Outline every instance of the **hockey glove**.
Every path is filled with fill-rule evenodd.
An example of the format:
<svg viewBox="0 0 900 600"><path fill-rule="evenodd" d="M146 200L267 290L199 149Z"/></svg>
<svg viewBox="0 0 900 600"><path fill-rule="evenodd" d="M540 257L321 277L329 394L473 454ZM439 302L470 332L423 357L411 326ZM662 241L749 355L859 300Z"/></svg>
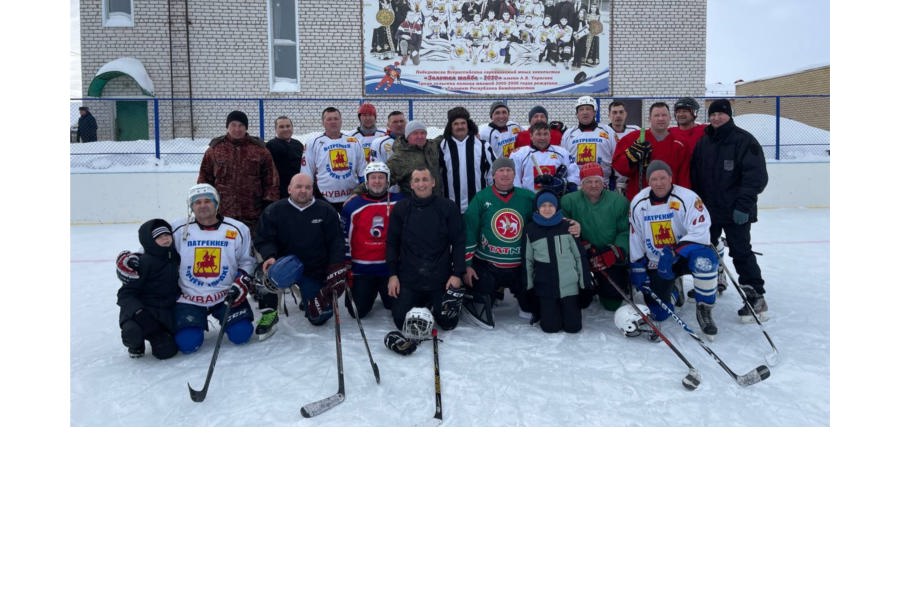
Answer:
<svg viewBox="0 0 900 600"><path fill-rule="evenodd" d="M597 271L604 270L615 265L621 265L625 263L625 256L617 246L610 244L603 251L593 246L590 247L589 252L590 262L592 270Z"/></svg>
<svg viewBox="0 0 900 600"><path fill-rule="evenodd" d="M462 302L464 296L464 292L463 288L455 288L451 287L446 289L441 305L440 315L445 319L451 320L455 318L459 315Z"/></svg>
<svg viewBox="0 0 900 600"><path fill-rule="evenodd" d="M239 270L238 273L230 287L226 296L225 300L228 305L233 306L237 305L245 301L249 288L253 284L253 280L244 270Z"/></svg>
<svg viewBox="0 0 900 600"><path fill-rule="evenodd" d="M347 284L347 277L350 270L350 263L346 262L344 263L336 263L329 266L326 275L322 290L330 297L332 290L338 297L345 291Z"/></svg>
<svg viewBox="0 0 900 600"><path fill-rule="evenodd" d="M630 266L630 280L634 289L641 290L647 283L649 279L646 270L646 259L642 259L637 261L632 262Z"/></svg>
<svg viewBox="0 0 900 600"><path fill-rule="evenodd" d="M116 262L116 273L119 280L123 283L127 283L139 279L138 267L141 253L134 253L124 250L117 255Z"/></svg>
<svg viewBox="0 0 900 600"><path fill-rule="evenodd" d="M657 273L662 279L669 280L674 279L674 273L672 267L676 261L676 257L671 248L667 246L663 250L657 266Z"/></svg>
<svg viewBox="0 0 900 600"><path fill-rule="evenodd" d="M625 150L626 157L631 163L636 165L642 162L646 162L650 155L651 149L649 142L635 140L629 148Z"/></svg>
<svg viewBox="0 0 900 600"><path fill-rule="evenodd" d="M402 332L394 330L387 333L384 339L384 343L387 348L401 355L408 355L414 352L418 346L418 342L404 336Z"/></svg>
<svg viewBox="0 0 900 600"><path fill-rule="evenodd" d="M736 209L734 209L733 214L733 220L735 224L739 225L743 225L749 221L749 213Z"/></svg>
<svg viewBox="0 0 900 600"><path fill-rule="evenodd" d="M331 309L332 305L332 296L330 292L329 293L324 286L320 290L307 305L307 313L309 318L313 320L317 320L325 313Z"/></svg>

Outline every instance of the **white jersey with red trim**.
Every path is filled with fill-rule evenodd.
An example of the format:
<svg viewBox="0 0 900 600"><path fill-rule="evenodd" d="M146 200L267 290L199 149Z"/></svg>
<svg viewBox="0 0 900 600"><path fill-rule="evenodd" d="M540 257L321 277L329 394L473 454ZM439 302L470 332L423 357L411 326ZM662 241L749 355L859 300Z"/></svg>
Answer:
<svg viewBox="0 0 900 600"><path fill-rule="evenodd" d="M393 146L397 138L389 134L374 138L371 143L369 153L369 162L381 161L386 164L393 153Z"/></svg>
<svg viewBox="0 0 900 600"><path fill-rule="evenodd" d="M692 242L709 245L710 216L699 196L690 189L678 185L674 185L665 202L651 203L651 188L647 187L641 190L631 202L629 211L630 231L630 259L633 263L646 255L649 268L656 268L663 248L672 247L681 242Z"/></svg>
<svg viewBox="0 0 900 600"><path fill-rule="evenodd" d="M512 122L508 122L504 132L490 123L481 127L479 131L479 137L489 144L494 153L495 157L509 157L515 150L515 141L518 134L523 129L516 123Z"/></svg>
<svg viewBox="0 0 900 600"><path fill-rule="evenodd" d="M559 167L565 165L567 170L565 180L579 186L580 182L580 173L573 160L565 149L559 146L549 145L545 150L541 151L532 146L521 147L510 156L515 164L515 173L514 186L536 191L535 184L535 177L540 174L556 175Z"/></svg>
<svg viewBox="0 0 900 600"><path fill-rule="evenodd" d="M358 127L350 136L358 139L363 146L365 162L370 162L374 159L371 158L371 145L378 137L386 135L386 131L376 128L372 134L366 134Z"/></svg>
<svg viewBox="0 0 900 600"><path fill-rule="evenodd" d="M243 222L225 216L218 226L208 228L199 226L194 220L181 219L173 222L173 246L180 256L179 283L182 293L177 302L210 307L223 301L239 269L252 275L256 267L256 260L251 253L251 239L249 229Z"/></svg>
<svg viewBox="0 0 900 600"><path fill-rule="evenodd" d="M601 163L607 183L607 187L611 189L620 189L624 191L628 178L614 171L612 167L612 159L616 146L621 139L633 131L637 131L641 128L635 125L625 124L623 132L616 132L609 123L602 126L609 136L606 143L601 149Z"/></svg>
<svg viewBox="0 0 900 600"><path fill-rule="evenodd" d="M331 203L342 203L353 196L353 190L363 180L366 163L362 144L358 138L343 134L334 140L323 133L312 140L308 145L302 159L300 172L310 175L313 179L314 183L324 199Z"/></svg>
<svg viewBox="0 0 900 600"><path fill-rule="evenodd" d="M608 177L611 171L612 153L605 157L605 152L608 147L609 134L602 126L595 124L592 129L583 130L579 125L567 129L563 136L561 144L569 153L577 167L590 163L598 163L602 165L604 175Z"/></svg>

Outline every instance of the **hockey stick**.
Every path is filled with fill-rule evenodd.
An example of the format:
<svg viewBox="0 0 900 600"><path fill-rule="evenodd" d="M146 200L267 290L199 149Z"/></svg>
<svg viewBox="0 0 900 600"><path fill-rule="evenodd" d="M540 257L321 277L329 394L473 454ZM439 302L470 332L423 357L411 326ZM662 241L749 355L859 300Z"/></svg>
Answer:
<svg viewBox="0 0 900 600"><path fill-rule="evenodd" d="M377 385L380 384L380 375L378 367L373 358L370 349L363 327L360 316L352 296L351 290L347 289L345 292L347 295L348 299L356 320L358 324L361 336L364 342L365 346Z"/></svg>
<svg viewBox="0 0 900 600"><path fill-rule="evenodd" d="M738 283L728 267L722 262L726 274L738 292L754 319L761 329L763 334L773 351L765 357L766 363L773 367L778 361L778 350L762 323L758 315L749 301L746 294L742 288Z"/></svg>
<svg viewBox="0 0 900 600"><path fill-rule="evenodd" d="M432 328L433 351L434 357L434 371L435 393L435 411L434 418L438 424L442 424L442 405L440 381L438 346L439 342L436 328Z"/></svg>
<svg viewBox="0 0 900 600"><path fill-rule="evenodd" d="M743 375L738 375L704 342L702 338L693 331L669 306L662 302L656 294L646 284L642 289L643 292L653 298L655 302L665 310L692 338L698 342L701 346L716 362L725 371L741 386L746 386L754 384L768 378L771 374L769 370L765 365L761 365Z"/></svg>
<svg viewBox="0 0 900 600"><path fill-rule="evenodd" d="M632 298L629 298L624 291L612 278L605 270L601 270L600 272L622 297L634 310L668 346L689 369L689 373L682 379L682 385L687 389L693 391L698 387L701 381L699 372L678 349L661 331L644 312L637 307Z"/></svg>
<svg viewBox="0 0 900 600"><path fill-rule="evenodd" d="M204 385L201 390L194 390L188 383L190 398L195 402L201 402L205 399L221 345L225 332L225 325L231 312L232 305L226 301L225 303L226 309L221 321L221 325L209 367Z"/></svg>
<svg viewBox="0 0 900 600"><path fill-rule="evenodd" d="M310 418L318 415L342 403L345 399L344 377L342 359L342 350L340 332L340 321L337 294L332 290L332 302L335 324L335 340L337 361L338 379L338 391L334 394L326 398L304 405L301 409L301 415L306 418Z"/></svg>

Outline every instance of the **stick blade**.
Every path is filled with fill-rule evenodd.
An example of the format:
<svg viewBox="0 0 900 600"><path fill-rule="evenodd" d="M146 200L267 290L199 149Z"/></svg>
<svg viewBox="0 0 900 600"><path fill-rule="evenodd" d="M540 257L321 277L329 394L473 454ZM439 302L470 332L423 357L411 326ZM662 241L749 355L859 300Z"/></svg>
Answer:
<svg viewBox="0 0 900 600"><path fill-rule="evenodd" d="M374 376L377 384L380 384L380 373L377 365L378 364L373 362L372 364Z"/></svg>
<svg viewBox="0 0 900 600"><path fill-rule="evenodd" d="M190 398L195 402L203 402L206 396L207 388L200 390L195 390L188 384Z"/></svg>
<svg viewBox="0 0 900 600"><path fill-rule="evenodd" d="M339 392L324 399L307 404L301 408L301 415L305 418L311 418L323 413L338 405L344 401L345 397L343 393Z"/></svg>
<svg viewBox="0 0 900 600"><path fill-rule="evenodd" d="M682 384L687 390L692 391L696 390L699 385L700 385L701 381L699 372L695 369L691 369L687 375L682 379Z"/></svg>
<svg viewBox="0 0 900 600"><path fill-rule="evenodd" d="M772 374L766 365L760 365L755 369L737 378L737 383L742 386L748 386L762 381L768 378Z"/></svg>

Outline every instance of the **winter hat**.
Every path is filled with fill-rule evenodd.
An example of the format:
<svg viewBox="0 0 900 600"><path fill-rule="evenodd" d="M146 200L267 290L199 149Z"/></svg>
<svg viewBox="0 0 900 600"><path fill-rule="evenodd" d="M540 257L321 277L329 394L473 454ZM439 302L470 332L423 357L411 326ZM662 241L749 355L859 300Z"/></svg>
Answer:
<svg viewBox="0 0 900 600"><path fill-rule="evenodd" d="M538 225L550 226L559 224L562 220L562 214L559 208L559 198L553 193L549 191L542 191L537 194L535 201L535 211L533 215L533 219ZM540 206L545 203L550 203L555 207L556 211L550 218L545 218L539 213Z"/></svg>
<svg viewBox="0 0 900 600"><path fill-rule="evenodd" d="M501 107L505 108L509 111L508 106L505 101L497 100L490 105L489 113L489 117L493 118L492 117L495 110Z"/></svg>
<svg viewBox="0 0 900 600"><path fill-rule="evenodd" d="M470 112L465 108L461 106L457 106L447 111L447 122L450 123L458 119L465 119L467 122L470 118Z"/></svg>
<svg viewBox="0 0 900 600"><path fill-rule="evenodd" d="M544 107L539 105L535 105L528 113L528 118L529 124L535 115L540 113L544 115L546 119L549 119L549 115Z"/></svg>
<svg viewBox="0 0 900 600"><path fill-rule="evenodd" d="M646 176L648 180L652 174L656 171L660 170L664 170L671 178L672 174L672 171L668 164L661 160L654 160L649 163L646 169Z"/></svg>
<svg viewBox="0 0 900 600"><path fill-rule="evenodd" d="M549 191L542 191L537 194L535 201L536 208L540 208L541 205L548 202L552 204L555 208L559 209L559 198L553 193Z"/></svg>
<svg viewBox="0 0 900 600"><path fill-rule="evenodd" d="M421 121L417 120L413 120L408 122L405 129L405 136L408 137L414 132L419 131L425 131L427 134L427 128L425 124Z"/></svg>
<svg viewBox="0 0 900 600"><path fill-rule="evenodd" d="M226 120L226 127L233 121L237 121L243 124L245 127L249 127L249 123L247 115L244 112L235 110L229 113Z"/></svg>
<svg viewBox="0 0 900 600"><path fill-rule="evenodd" d="M729 101L725 99L717 99L711 103L707 111L707 114L712 114L717 112L721 112L726 114L730 117L732 117L732 109L731 105Z"/></svg>
<svg viewBox="0 0 900 600"><path fill-rule="evenodd" d="M171 227L163 221L160 225L154 228L151 233L151 237L154 239L162 235L168 234L171 235L172 233Z"/></svg>
<svg viewBox="0 0 900 600"><path fill-rule="evenodd" d="M491 167L491 172L492 176L495 175L498 170L502 168L509 168L515 170L515 164L513 160L505 157L501 157L494 160Z"/></svg>
<svg viewBox="0 0 900 600"><path fill-rule="evenodd" d="M583 182L583 180L589 177L604 177L603 169L599 163L593 162L583 164L580 168L580 178Z"/></svg>

